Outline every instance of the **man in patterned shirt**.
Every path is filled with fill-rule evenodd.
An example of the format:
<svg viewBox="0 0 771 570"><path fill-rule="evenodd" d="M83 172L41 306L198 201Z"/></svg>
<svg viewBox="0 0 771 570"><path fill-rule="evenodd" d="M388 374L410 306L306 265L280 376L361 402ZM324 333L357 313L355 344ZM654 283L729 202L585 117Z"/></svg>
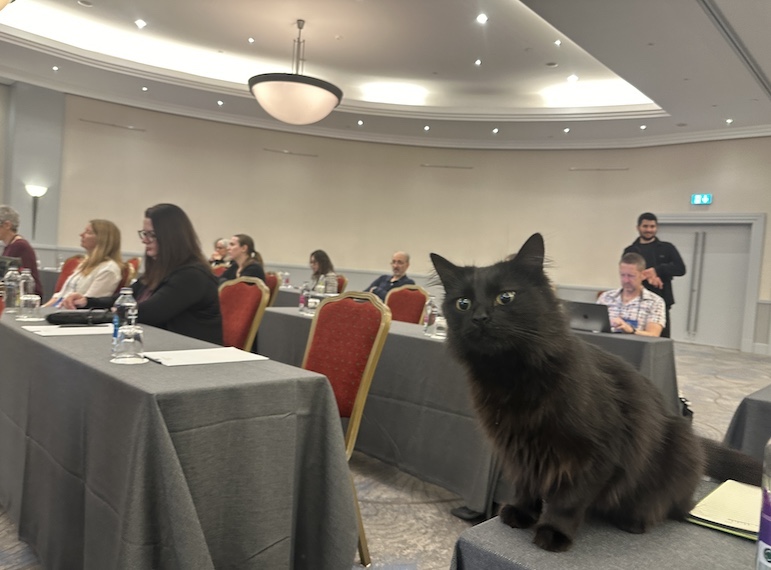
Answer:
<svg viewBox="0 0 771 570"><path fill-rule="evenodd" d="M642 256L636 253L628 253L623 255L619 265L619 270L621 281L621 289L606 291L599 296L597 303L607 305L610 318L611 327L613 332L659 337L666 324L666 309L664 301L661 297L643 287L644 273L646 262Z"/></svg>

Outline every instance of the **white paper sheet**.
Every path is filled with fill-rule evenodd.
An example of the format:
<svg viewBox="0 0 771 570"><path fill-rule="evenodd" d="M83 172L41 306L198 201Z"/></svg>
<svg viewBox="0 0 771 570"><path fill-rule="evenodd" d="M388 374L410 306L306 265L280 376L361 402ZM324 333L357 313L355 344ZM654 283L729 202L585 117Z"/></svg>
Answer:
<svg viewBox="0 0 771 570"><path fill-rule="evenodd" d="M22 326L23 329L41 336L69 336L92 335L108 335L113 333L113 327L111 324L102 324L98 325L78 325L66 326L44 325L28 325Z"/></svg>
<svg viewBox="0 0 771 570"><path fill-rule="evenodd" d="M268 360L268 357L247 352L238 349L234 347L221 347L219 348L178 350L170 351L161 351L145 352L144 356L150 360L154 361L167 366L172 366L206 364L264 360Z"/></svg>

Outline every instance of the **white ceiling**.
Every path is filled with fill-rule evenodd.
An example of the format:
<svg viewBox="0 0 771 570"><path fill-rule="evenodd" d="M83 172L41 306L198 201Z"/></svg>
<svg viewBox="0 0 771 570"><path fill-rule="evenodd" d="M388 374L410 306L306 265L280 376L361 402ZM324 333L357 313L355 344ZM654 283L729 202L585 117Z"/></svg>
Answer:
<svg viewBox="0 0 771 570"><path fill-rule="evenodd" d="M459 148L614 148L771 135L771 0L375 0L80 0L17 0L0 12L0 82L20 81L61 91L151 109L245 125L347 139ZM280 123L265 114L247 90L250 75L291 69L291 52L298 17L307 21L302 35L306 42L305 73L334 83L344 90L343 103L328 118L301 128ZM599 95L608 96L611 86L629 83L649 101L609 106L552 106L545 101L541 91L549 87L577 89L600 85ZM396 95L409 95L414 88L426 94L422 102L396 104L369 96L365 84L377 82L403 83ZM475 22L480 11L489 15L486 25ZM143 31L133 24L138 17L149 23ZM565 78L574 73L580 80L568 86ZM165 47L171 45L177 56L166 56Z"/></svg>

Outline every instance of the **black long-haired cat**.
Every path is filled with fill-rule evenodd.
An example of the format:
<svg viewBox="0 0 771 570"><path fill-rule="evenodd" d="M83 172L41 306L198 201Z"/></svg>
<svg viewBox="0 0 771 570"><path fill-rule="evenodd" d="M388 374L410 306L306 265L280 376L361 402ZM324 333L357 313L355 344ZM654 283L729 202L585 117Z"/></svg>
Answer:
<svg viewBox="0 0 771 570"><path fill-rule="evenodd" d="M456 357L467 367L476 410L504 465L504 472L515 486L515 500L501 508L501 520L512 527L526 528L535 525L535 544L549 551L567 551L588 511L599 514L629 532L639 533L668 517L682 519L692 507L692 495L703 473L722 480L728 478L760 485L761 463L694 434L687 420L668 414L658 390L627 363L576 337L569 329L568 321L543 269L544 243L540 234L532 235L514 258L486 267L458 267L436 254L430 256L446 293L442 308L448 323L448 342Z"/></svg>

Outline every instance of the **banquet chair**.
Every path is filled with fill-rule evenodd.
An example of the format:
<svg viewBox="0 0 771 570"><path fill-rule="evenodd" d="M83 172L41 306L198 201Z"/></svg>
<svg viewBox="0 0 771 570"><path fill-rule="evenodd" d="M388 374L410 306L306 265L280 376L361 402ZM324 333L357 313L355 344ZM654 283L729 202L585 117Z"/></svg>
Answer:
<svg viewBox="0 0 771 570"><path fill-rule="evenodd" d="M261 279L254 277L242 277L225 282L219 286L219 297L223 328L223 346L234 346L245 351L250 351L252 347L261 321L270 297L269 289Z"/></svg>
<svg viewBox="0 0 771 570"><path fill-rule="evenodd" d="M270 298L268 306L273 306L278 296L278 290L281 284L281 280L276 272L268 271L265 275L265 283L268 287L270 292Z"/></svg>
<svg viewBox="0 0 771 570"><path fill-rule="evenodd" d="M337 281L338 287L337 291L339 295L340 294L344 292L346 288L348 283L348 279L343 275L341 274L337 274Z"/></svg>
<svg viewBox="0 0 771 570"><path fill-rule="evenodd" d="M218 277L222 276L223 273L228 269L228 265L224 264L223 264L212 267L212 272Z"/></svg>
<svg viewBox="0 0 771 570"><path fill-rule="evenodd" d="M133 268L134 272L133 271L134 276L138 275L139 273L141 263L141 259L138 257L133 257L126 260L126 263L130 264Z"/></svg>
<svg viewBox="0 0 771 570"><path fill-rule="evenodd" d="M393 320L419 324L423 324L425 305L429 298L429 293L421 287L416 285L405 285L391 290L387 293L385 300L386 305L391 309Z"/></svg>
<svg viewBox="0 0 771 570"><path fill-rule="evenodd" d="M113 294L118 296L121 288L130 286L133 281L135 277L135 271L133 265L125 262L121 268L121 278Z"/></svg>
<svg viewBox="0 0 771 570"><path fill-rule="evenodd" d="M317 308L312 323L302 365L304 369L323 374L327 377L333 389L341 417L349 420L344 436L346 458L350 461L356 441L367 396L374 373L390 328L391 312L376 296L370 293L351 292L325 299ZM369 566L371 562L355 486L351 475L359 532L358 550L362 565Z"/></svg>
<svg viewBox="0 0 771 570"><path fill-rule="evenodd" d="M54 293L57 293L62 290L64 284L69 277L75 270L82 260L84 259L84 255L74 255L67 258L63 263L54 289Z"/></svg>

